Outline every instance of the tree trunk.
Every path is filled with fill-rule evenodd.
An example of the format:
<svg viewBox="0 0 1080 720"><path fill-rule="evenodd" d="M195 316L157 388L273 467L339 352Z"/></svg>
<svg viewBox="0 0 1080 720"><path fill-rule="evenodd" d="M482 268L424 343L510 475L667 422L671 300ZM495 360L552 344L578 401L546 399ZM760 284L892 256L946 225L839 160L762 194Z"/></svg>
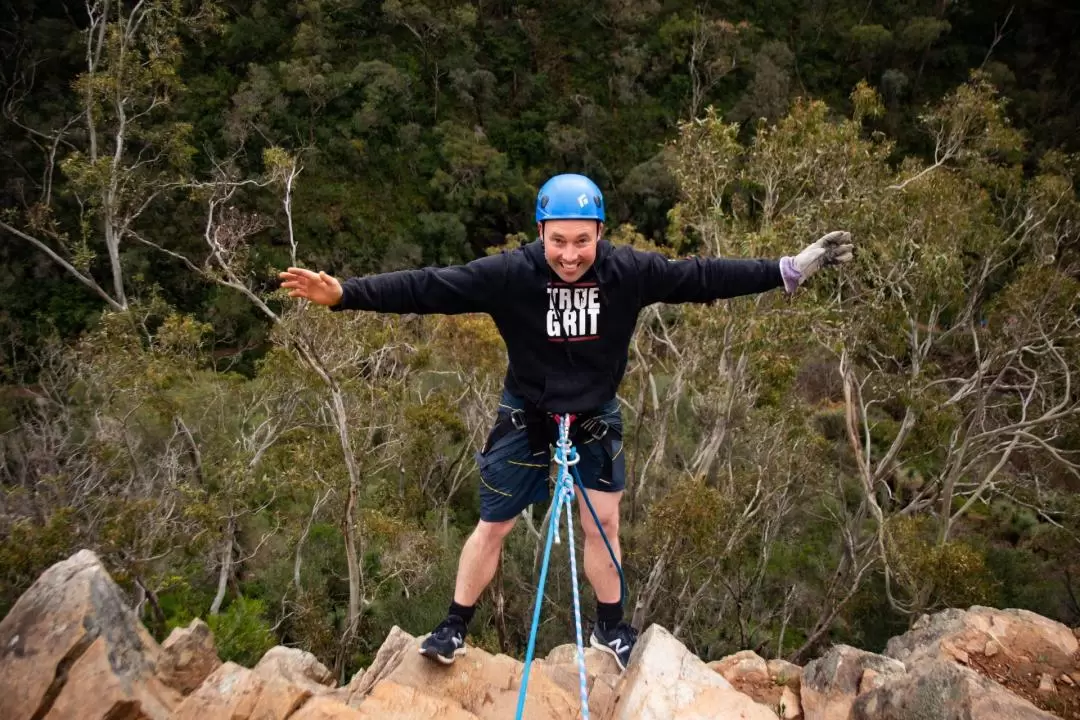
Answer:
<svg viewBox="0 0 1080 720"><path fill-rule="evenodd" d="M134 579L139 590L140 598L136 612L141 620L142 614L142 607L147 601L153 612L154 624L158 630L164 630L166 623L166 617L155 592L146 586L141 577L136 575Z"/></svg>
<svg viewBox="0 0 1080 720"><path fill-rule="evenodd" d="M209 610L211 616L219 614L221 606L225 597L229 579L232 572L233 560L233 551L235 527L235 518L231 515L228 522L224 540L222 544L222 558L217 591Z"/></svg>
<svg viewBox="0 0 1080 720"><path fill-rule="evenodd" d="M356 516L355 512L359 491L360 477L352 452L344 400L341 391L333 381L327 378L330 384L332 403L331 408L337 424L338 433L348 474L349 488L343 522L343 535L345 539L348 574L349 598L346 637L351 636L358 630L361 608L362 570L360 566L358 548L359 539L356 533Z"/></svg>
<svg viewBox="0 0 1080 720"><path fill-rule="evenodd" d="M641 628L646 615L662 585L665 570L668 560L668 551L666 547L661 553L660 557L653 567L643 589L637 599L631 621L631 625L637 628Z"/></svg>
<svg viewBox="0 0 1080 720"><path fill-rule="evenodd" d="M502 556L500 556L494 581L491 586L491 591L493 598L493 619L501 651L507 654L511 653L510 640L507 630L506 615L506 605L503 581L502 562Z"/></svg>

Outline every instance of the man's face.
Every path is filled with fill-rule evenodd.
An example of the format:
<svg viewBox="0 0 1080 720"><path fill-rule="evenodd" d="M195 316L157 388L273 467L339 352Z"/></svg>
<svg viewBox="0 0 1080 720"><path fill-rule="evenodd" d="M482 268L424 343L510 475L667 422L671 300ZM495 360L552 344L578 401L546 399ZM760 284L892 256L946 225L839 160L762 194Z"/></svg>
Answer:
<svg viewBox="0 0 1080 720"><path fill-rule="evenodd" d="M538 231L543 238L545 257L549 265L563 281L570 283L579 280L595 261L598 241L603 225L593 220L550 220L543 224L538 224Z"/></svg>

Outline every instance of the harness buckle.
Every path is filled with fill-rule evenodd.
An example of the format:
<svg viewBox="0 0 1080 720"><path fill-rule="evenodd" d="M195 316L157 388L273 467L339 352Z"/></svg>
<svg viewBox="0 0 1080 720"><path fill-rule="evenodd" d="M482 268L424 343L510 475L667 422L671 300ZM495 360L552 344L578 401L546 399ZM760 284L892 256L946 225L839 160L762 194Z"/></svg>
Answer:
<svg viewBox="0 0 1080 720"><path fill-rule="evenodd" d="M513 409L509 414L511 423L516 430L520 431L525 429L527 425L526 422L526 416L523 409Z"/></svg>
<svg viewBox="0 0 1080 720"><path fill-rule="evenodd" d="M610 429L610 425L605 421L598 418L590 418L582 423L581 427L587 431L596 441L600 441L606 436Z"/></svg>

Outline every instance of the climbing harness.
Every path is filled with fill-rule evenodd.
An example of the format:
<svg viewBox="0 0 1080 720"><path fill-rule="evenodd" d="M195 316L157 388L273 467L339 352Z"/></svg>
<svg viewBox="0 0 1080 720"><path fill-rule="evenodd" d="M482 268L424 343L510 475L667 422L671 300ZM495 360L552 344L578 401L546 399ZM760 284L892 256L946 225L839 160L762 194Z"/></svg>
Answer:
<svg viewBox="0 0 1080 720"><path fill-rule="evenodd" d="M554 459L559 468L553 496L553 504L546 533L545 546L527 651L517 707L516 720L522 720L548 570L552 544L560 542L559 527L564 508L566 516L573 595L580 697L582 720L589 720L585 664L572 511L575 484L579 487L588 509L620 576L620 602L625 601L626 587L622 569L605 534L578 473L576 466L580 458L571 440L570 427L575 415L554 415L558 430Z"/></svg>

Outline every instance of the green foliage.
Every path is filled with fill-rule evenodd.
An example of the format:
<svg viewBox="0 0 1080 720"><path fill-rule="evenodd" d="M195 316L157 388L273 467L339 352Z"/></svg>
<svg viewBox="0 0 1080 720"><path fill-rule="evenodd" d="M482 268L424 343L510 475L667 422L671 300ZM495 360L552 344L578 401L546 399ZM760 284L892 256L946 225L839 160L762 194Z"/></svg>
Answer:
<svg viewBox="0 0 1080 720"><path fill-rule="evenodd" d="M893 571L894 581L917 602L920 611L926 612L945 607L963 607L986 603L992 598L992 579L987 569L984 555L964 541L936 542L933 522L926 518L895 517L890 521L887 530L887 559Z"/></svg>
<svg viewBox="0 0 1080 720"><path fill-rule="evenodd" d="M3 540L0 544L0 581L0 616L6 615L16 601L50 565L64 559L78 549L80 541L76 515L72 508L59 508L49 516L45 523L39 524L28 518L16 519L14 523L4 529ZM8 491L4 504L19 500L16 492Z"/></svg>
<svg viewBox="0 0 1080 720"><path fill-rule="evenodd" d="M235 662L246 667L253 667L266 652L278 643L265 616L265 603L261 600L240 597L234 600L222 614L209 616L206 621L214 635L215 645L222 660Z"/></svg>

